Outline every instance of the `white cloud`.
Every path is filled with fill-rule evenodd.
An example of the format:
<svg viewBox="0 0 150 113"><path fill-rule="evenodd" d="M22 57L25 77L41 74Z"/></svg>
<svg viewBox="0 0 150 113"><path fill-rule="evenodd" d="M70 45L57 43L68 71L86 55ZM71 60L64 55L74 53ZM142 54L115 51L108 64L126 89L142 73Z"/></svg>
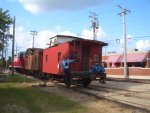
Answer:
<svg viewBox="0 0 150 113"><path fill-rule="evenodd" d="M76 34L69 31L64 31L59 34L61 35L65 35L74 36L78 36Z"/></svg>
<svg viewBox="0 0 150 113"><path fill-rule="evenodd" d="M35 47L40 48L45 48L49 46L46 44L49 44L49 40L50 38L55 36L57 34L53 31L49 30L41 30L43 31L39 31L37 37L35 39Z"/></svg>
<svg viewBox="0 0 150 113"><path fill-rule="evenodd" d="M150 40L146 39L148 40L140 40L136 42L136 48L140 50L150 50Z"/></svg>
<svg viewBox="0 0 150 113"><path fill-rule="evenodd" d="M88 39L92 39L93 35L93 34L92 30L83 29L81 36L83 38Z"/></svg>
<svg viewBox="0 0 150 113"><path fill-rule="evenodd" d="M20 49L24 51L28 48L31 48L33 43L33 37L30 32L26 32L22 26L21 26L17 28L16 28L15 43L17 44L18 48L22 48ZM45 48L49 46L47 45L45 45L49 43L49 38L54 36L57 34L53 31L49 30L41 30L43 31L38 31L37 36L34 36L34 47L37 48Z"/></svg>
<svg viewBox="0 0 150 113"><path fill-rule="evenodd" d="M133 42L132 38L135 37L131 35L127 35L126 38L126 40L127 44L132 43L133 43ZM120 42L122 45L124 42L124 37L122 35Z"/></svg>
<svg viewBox="0 0 150 113"><path fill-rule="evenodd" d="M18 0L24 7L24 8L30 12L35 14L39 14L39 13L47 11L60 10L67 11L80 10L93 6L101 6L112 2L114 0Z"/></svg>
<svg viewBox="0 0 150 113"><path fill-rule="evenodd" d="M93 31L92 30L84 29L83 30L81 36L83 38L87 39L91 39L92 41L93 37ZM101 40L101 38L105 38L106 36L106 35L102 28L100 26L99 29L97 32L97 40Z"/></svg>
<svg viewBox="0 0 150 113"><path fill-rule="evenodd" d="M15 51L16 49L16 44L17 46L17 50L21 51L25 51L26 49L26 48L30 47L30 46L32 43L31 39L32 40L29 32L25 32L24 28L22 27L24 26L20 26L16 28L15 31ZM12 53L10 51L12 51L12 41L9 41L9 46L10 44L9 48L9 53ZM13 30L12 26L10 29L10 33L12 34Z"/></svg>
<svg viewBox="0 0 150 113"><path fill-rule="evenodd" d="M32 45L31 39L32 41L32 38L29 32L25 32L24 28L22 27L24 26L19 26L21 27L16 28L15 35L15 44L17 44L17 47L21 49L19 50L26 50L24 49L30 47L31 43Z"/></svg>

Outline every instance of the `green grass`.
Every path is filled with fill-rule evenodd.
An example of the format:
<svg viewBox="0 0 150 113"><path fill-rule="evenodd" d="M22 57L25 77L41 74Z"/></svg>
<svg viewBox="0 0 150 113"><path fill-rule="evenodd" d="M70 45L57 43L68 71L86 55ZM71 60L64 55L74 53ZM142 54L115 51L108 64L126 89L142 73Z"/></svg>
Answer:
<svg viewBox="0 0 150 113"><path fill-rule="evenodd" d="M9 83L7 82L12 83L26 83L24 82L29 83L36 82L38 80L35 80L31 79L26 77L28 76L24 76L19 74L14 74L13 77L10 73L10 75L6 76L6 82Z"/></svg>
<svg viewBox="0 0 150 113"><path fill-rule="evenodd" d="M0 113L83 113L87 112L87 108L84 106L76 102L70 100L64 97L53 94L42 90L41 88L37 87L31 87L24 85L26 84L21 84L24 82L24 78L19 75L14 75L16 76L8 76L5 82L1 82L0 85ZM35 81L28 79L25 81L30 83Z"/></svg>

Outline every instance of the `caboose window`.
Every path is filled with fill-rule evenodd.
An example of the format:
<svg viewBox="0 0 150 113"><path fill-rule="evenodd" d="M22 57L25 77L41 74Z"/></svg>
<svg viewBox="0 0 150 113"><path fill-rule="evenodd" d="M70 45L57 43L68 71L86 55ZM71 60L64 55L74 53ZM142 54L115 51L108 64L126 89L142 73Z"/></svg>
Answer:
<svg viewBox="0 0 150 113"><path fill-rule="evenodd" d="M61 52L58 52L58 63L61 59Z"/></svg>
<svg viewBox="0 0 150 113"><path fill-rule="evenodd" d="M48 55L46 55L46 63L48 63Z"/></svg>
<svg viewBox="0 0 150 113"><path fill-rule="evenodd" d="M93 57L94 62L99 62L100 60L100 55L98 54L94 54L94 59Z"/></svg>
<svg viewBox="0 0 150 113"><path fill-rule="evenodd" d="M77 58L78 52L71 52L71 54L70 58L76 60L77 60Z"/></svg>

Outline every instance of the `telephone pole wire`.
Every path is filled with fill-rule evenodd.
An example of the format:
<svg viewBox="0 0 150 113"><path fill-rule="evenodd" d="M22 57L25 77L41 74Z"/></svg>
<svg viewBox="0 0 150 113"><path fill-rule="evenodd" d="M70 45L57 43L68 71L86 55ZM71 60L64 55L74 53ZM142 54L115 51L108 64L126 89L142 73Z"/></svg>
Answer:
<svg viewBox="0 0 150 113"><path fill-rule="evenodd" d="M97 32L99 28L99 24L97 16L98 16L98 15L92 12L88 12L92 15L88 16L91 18L91 23L90 27L94 28L93 29L93 40L97 40L97 37L96 32Z"/></svg>
<svg viewBox="0 0 150 113"><path fill-rule="evenodd" d="M128 13L130 13L130 10L128 10L119 5L118 6L121 10L122 11L118 14L122 16L123 21L122 25L123 23L123 32L124 46L124 76L127 81L129 78L128 73L127 60L127 53L126 40L126 20L125 15Z"/></svg>
<svg viewBox="0 0 150 113"><path fill-rule="evenodd" d="M30 31L30 33L33 37L32 48L34 48L34 37L36 34L36 37L38 32L36 31Z"/></svg>

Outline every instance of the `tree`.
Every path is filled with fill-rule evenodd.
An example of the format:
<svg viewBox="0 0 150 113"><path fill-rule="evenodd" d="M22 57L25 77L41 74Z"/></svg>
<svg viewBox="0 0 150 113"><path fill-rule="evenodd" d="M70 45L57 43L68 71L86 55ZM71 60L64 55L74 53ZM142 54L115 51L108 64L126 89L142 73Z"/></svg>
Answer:
<svg viewBox="0 0 150 113"><path fill-rule="evenodd" d="M9 14L8 15L9 11L8 10L4 11L1 7L0 10L0 50L2 54L2 58L1 56L2 60L4 57L3 56L3 52L5 47L8 46L7 43L9 40L10 38L11 40L12 36L9 31L10 30L10 26L13 22L13 21Z"/></svg>
<svg viewBox="0 0 150 113"><path fill-rule="evenodd" d="M9 68L9 66L11 63L11 57L9 55L7 62L6 61L7 66L6 64L7 68Z"/></svg>

